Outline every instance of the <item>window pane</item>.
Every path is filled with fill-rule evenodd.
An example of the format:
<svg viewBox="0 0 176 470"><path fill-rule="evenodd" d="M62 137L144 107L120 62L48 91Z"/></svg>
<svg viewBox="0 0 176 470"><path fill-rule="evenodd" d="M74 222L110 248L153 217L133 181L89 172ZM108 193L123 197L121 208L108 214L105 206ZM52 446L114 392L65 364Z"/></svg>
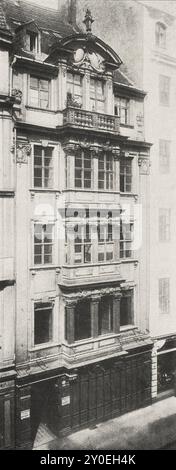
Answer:
<svg viewBox="0 0 176 470"><path fill-rule="evenodd" d="M91 320L90 307L90 303L91 302L87 301L81 303L76 306L75 311L75 341L81 340L84 339L91 337Z"/></svg>
<svg viewBox="0 0 176 470"><path fill-rule="evenodd" d="M104 298L100 301L99 305L98 322L98 329L99 335L105 334L109 333L113 331L113 310L112 299L110 298L108 299Z"/></svg>
<svg viewBox="0 0 176 470"><path fill-rule="evenodd" d="M43 304L43 309L41 304L40 304L39 308L37 304L36 304L34 308L34 344L40 344L48 342L52 340L52 308L51 304Z"/></svg>

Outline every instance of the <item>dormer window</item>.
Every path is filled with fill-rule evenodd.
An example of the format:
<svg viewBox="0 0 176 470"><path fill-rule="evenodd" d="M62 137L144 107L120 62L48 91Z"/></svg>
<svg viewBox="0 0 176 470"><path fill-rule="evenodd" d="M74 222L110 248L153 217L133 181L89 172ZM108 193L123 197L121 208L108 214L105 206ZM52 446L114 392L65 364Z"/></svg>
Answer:
<svg viewBox="0 0 176 470"><path fill-rule="evenodd" d="M34 32L28 32L27 30L26 37L26 50L34 54L38 53L39 51L39 41L38 34Z"/></svg>
<svg viewBox="0 0 176 470"><path fill-rule="evenodd" d="M157 47L161 47L162 48L166 47L166 27L163 23L157 22L155 28L155 42Z"/></svg>

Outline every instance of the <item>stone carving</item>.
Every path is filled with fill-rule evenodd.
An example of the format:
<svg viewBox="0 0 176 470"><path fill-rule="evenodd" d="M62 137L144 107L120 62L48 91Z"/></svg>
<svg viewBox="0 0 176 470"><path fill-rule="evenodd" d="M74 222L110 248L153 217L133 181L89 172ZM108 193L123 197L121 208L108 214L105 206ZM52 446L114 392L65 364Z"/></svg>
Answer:
<svg viewBox="0 0 176 470"><path fill-rule="evenodd" d="M22 98L22 91L18 89L13 89L12 91L12 95L15 99L16 103L21 104Z"/></svg>
<svg viewBox="0 0 176 470"><path fill-rule="evenodd" d="M31 152L31 146L30 144L25 142L26 143L21 143L17 145L16 158L17 163L23 163L27 164L28 162L28 156L30 156Z"/></svg>
<svg viewBox="0 0 176 470"><path fill-rule="evenodd" d="M90 298L89 299L95 298L100 296L111 295L120 296L120 289L118 288L107 287L100 290L94 289L96 290L89 291L91 290L85 290L77 292L73 292L71 295L63 294L63 297L67 305L71 307L71 305L74 306L74 304L82 300Z"/></svg>

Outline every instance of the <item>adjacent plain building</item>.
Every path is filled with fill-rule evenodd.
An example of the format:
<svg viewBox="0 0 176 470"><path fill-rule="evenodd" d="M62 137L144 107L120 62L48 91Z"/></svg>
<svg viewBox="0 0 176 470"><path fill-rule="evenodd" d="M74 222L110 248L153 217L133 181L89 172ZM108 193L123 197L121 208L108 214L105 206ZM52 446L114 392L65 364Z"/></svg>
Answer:
<svg viewBox="0 0 176 470"><path fill-rule="evenodd" d="M152 353L153 343L149 335L149 329L155 337L160 314L160 335L166 334L166 312L156 311L153 317L149 316L150 305L149 226L150 213L149 198L149 168L150 138L148 116L146 120L147 138L144 126L144 111L151 99L139 84L135 85L121 69L123 56L120 45L118 52L96 34L97 17L87 10L80 26L75 22L76 2L68 2L68 10L54 11L21 1L0 1L0 231L1 235L0 262L0 448L27 448L32 446L40 422L46 422L56 432L66 433L108 419L149 403L152 399ZM153 285L156 299L159 279L169 279L171 266L162 270L153 260L157 280ZM164 210L170 209L160 193L160 217L164 220ZM155 226L151 248L155 245L155 262L158 252L157 229ZM166 291L166 284L160 282L160 303ZM153 190L154 202L158 184L156 180ZM162 249L161 264L163 259L166 240ZM164 130L167 119L162 119ZM172 138L167 133L166 141ZM92 31L93 18L96 22Z"/></svg>
<svg viewBox="0 0 176 470"><path fill-rule="evenodd" d="M175 262L176 238L175 234L176 218L175 206L176 192L175 172L176 168L174 152L176 141L175 135L176 107L176 1L119 0L101 1L101 10L98 4L90 0L89 5L93 15L96 19L96 29L97 35L105 40L115 50L121 53L124 62L122 69L125 73L128 69L128 75L135 85L147 91L144 107L145 135L147 141L152 142L151 155L149 202L150 208L150 218L148 222L150 229L148 256L149 260L149 281L150 285L148 310L149 318L149 332L154 341L152 375L152 395L153 399L162 397L174 392L174 380L176 353L176 321L175 310L176 306L175 293L176 279ZM81 11L87 3L83 0L78 0L76 22L79 26L81 19Z"/></svg>

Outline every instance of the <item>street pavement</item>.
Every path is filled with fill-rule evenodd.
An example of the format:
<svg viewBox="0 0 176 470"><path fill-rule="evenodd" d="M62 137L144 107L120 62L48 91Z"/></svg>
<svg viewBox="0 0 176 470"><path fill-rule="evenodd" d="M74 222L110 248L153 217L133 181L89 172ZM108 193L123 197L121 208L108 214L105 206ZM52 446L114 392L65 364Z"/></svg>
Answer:
<svg viewBox="0 0 176 470"><path fill-rule="evenodd" d="M62 436L58 437L53 434L44 423L41 423L35 439L33 450L75 450L79 449L88 450L95 450L101 449L108 450L112 449L117 450L125 449L133 450L170 449L176 449L176 397L171 397L157 402L147 407L139 409L102 423L98 424L93 428L87 428L73 433L68 436Z"/></svg>

